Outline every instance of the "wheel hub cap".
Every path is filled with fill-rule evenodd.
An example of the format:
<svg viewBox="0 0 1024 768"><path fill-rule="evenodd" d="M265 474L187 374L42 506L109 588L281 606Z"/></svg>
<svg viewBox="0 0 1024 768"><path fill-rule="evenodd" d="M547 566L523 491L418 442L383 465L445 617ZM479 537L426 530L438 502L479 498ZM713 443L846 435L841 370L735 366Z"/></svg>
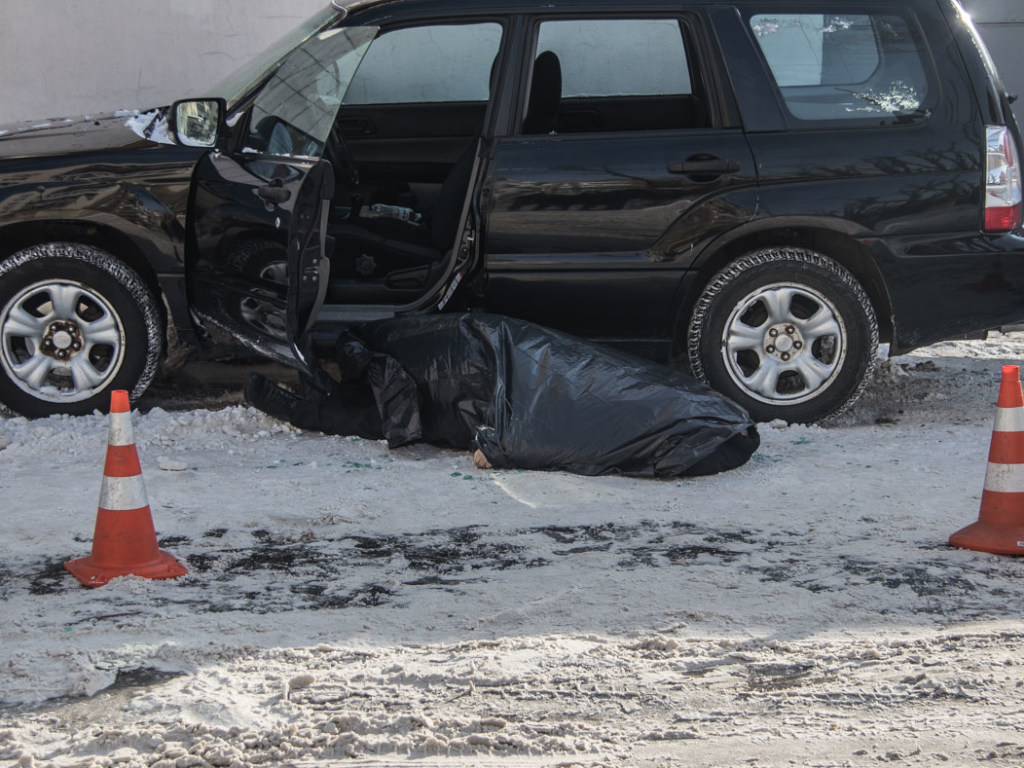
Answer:
<svg viewBox="0 0 1024 768"><path fill-rule="evenodd" d="M49 357L65 362L80 352L83 346L83 338L81 330L74 321L59 321L50 324L41 342L41 351Z"/></svg>
<svg viewBox="0 0 1024 768"><path fill-rule="evenodd" d="M794 325L788 324L772 326L765 335L764 345L765 353L783 362L788 362L804 348L804 341L799 331Z"/></svg>

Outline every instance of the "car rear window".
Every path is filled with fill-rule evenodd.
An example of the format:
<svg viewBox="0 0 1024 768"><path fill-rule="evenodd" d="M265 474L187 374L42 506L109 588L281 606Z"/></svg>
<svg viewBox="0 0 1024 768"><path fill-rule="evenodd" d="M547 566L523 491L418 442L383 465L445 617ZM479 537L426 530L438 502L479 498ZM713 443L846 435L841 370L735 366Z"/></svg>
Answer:
<svg viewBox="0 0 1024 768"><path fill-rule="evenodd" d="M772 12L751 14L749 25L778 87L787 109L794 118L804 121L841 121L867 118L891 123L925 115L937 96L923 40L914 21L896 14L782 13Z"/></svg>

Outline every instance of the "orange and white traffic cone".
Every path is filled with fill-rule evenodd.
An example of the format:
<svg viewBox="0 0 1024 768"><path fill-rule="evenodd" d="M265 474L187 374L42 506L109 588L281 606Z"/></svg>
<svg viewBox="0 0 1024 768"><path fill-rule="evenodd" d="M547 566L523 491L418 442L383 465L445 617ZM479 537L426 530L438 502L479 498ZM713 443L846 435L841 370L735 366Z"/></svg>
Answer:
<svg viewBox="0 0 1024 768"><path fill-rule="evenodd" d="M1024 399L1018 365L1003 366L1001 385L978 521L950 536L950 544L956 547L998 554L1024 555Z"/></svg>
<svg viewBox="0 0 1024 768"><path fill-rule="evenodd" d="M91 556L65 562L65 566L84 586L101 586L117 576L132 575L155 579L170 578L186 575L187 569L169 554L159 549L133 435L128 391L119 390L112 392L107 452Z"/></svg>

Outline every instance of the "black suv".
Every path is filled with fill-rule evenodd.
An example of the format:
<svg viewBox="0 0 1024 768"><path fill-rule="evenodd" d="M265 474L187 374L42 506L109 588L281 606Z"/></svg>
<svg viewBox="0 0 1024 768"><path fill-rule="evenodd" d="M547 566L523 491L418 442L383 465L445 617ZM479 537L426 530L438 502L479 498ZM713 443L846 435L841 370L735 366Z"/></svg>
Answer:
<svg viewBox="0 0 1024 768"><path fill-rule="evenodd" d="M515 316L681 364L763 420L811 421L837 411L858 395L883 340L896 351L1024 320L1024 234L1021 230L1020 136L1007 97L970 19L954 0L881 0L877 3L686 0L358 0L333 4L251 64L199 98L141 115L6 131L0 142L0 399L22 414L81 413L104 407L113 387L143 392L167 353L234 341L298 367L311 367L317 344L345 324L406 313L475 309Z"/></svg>

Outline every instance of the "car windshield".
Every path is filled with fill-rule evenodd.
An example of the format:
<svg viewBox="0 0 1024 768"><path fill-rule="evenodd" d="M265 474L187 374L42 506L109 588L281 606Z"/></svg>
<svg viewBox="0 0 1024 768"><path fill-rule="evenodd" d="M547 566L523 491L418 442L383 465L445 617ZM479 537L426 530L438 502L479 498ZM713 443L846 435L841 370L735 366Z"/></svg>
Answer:
<svg viewBox="0 0 1024 768"><path fill-rule="evenodd" d="M291 31L256 57L232 73L215 86L208 95L225 98L230 108L260 83L294 50L330 24L343 13L333 5L319 12Z"/></svg>
<svg viewBox="0 0 1024 768"><path fill-rule="evenodd" d="M252 146L263 147L275 154L320 156L337 112L362 59L379 28L371 26L333 28L316 34L292 51L265 80L265 84L253 100L249 141Z"/></svg>

